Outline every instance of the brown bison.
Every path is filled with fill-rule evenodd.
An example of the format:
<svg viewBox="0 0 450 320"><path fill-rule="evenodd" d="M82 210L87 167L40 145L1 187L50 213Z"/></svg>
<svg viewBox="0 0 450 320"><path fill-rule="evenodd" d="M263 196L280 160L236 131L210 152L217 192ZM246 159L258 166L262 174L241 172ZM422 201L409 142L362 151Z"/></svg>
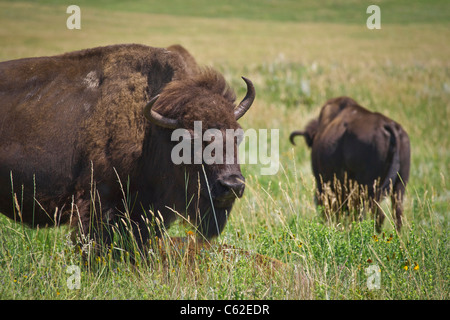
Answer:
<svg viewBox="0 0 450 320"><path fill-rule="evenodd" d="M402 201L409 175L410 165L410 144L408 135L399 124L379 113L374 113L362 107L355 101L348 97L339 97L328 100L322 108L318 119L314 119L308 123L304 131L295 131L290 134L290 142L295 145L294 140L295 136L302 135L311 149L312 169L316 180L317 192L316 199L319 205L323 204L325 193L324 186L329 185L332 195L341 200L339 209L350 209L350 194L360 190L369 200L369 206L377 215L376 231L380 232L384 217L384 213L378 210L374 201L379 201L383 195L390 193L398 230L402 225ZM351 206L358 208L361 200L357 200Z"/></svg>
<svg viewBox="0 0 450 320"><path fill-rule="evenodd" d="M191 132L195 121L201 121L204 130L214 128L221 131L240 128L237 121L251 106L255 97L255 91L251 81L245 78L248 93L236 107L234 93L221 74L213 70L198 67L193 57L181 46L172 46L167 49L130 44L94 48L50 57L40 57L0 62L0 213L34 227L64 223L81 226L83 232L107 243L111 242L110 228L127 215L133 226L134 233L140 244L146 241L152 231L147 225L156 215L167 228L180 214L189 220L208 240L222 232L236 198L243 196L244 180L238 162L221 164L173 164L171 157L171 151L176 142L171 140L171 133L179 127Z"/></svg>

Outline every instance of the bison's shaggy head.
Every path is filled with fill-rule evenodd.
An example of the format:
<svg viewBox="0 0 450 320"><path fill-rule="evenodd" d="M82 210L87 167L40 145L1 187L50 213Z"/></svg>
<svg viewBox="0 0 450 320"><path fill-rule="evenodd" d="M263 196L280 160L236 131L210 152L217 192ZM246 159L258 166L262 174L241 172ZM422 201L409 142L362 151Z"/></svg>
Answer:
<svg viewBox="0 0 450 320"><path fill-rule="evenodd" d="M247 94L237 107L235 103L235 94L227 84L222 75L208 68L191 78L171 81L159 95L150 101L144 111L145 117L151 122L146 161L152 171L148 173L156 199L152 201L156 210L160 210L166 225L176 218L175 211L183 215L207 238L219 235L223 229L235 200L243 195L245 183L238 161L238 142L240 126L237 121L250 107L255 97L254 88L250 80L243 78L247 85ZM186 161L174 164L174 148L180 143L180 139L185 139L192 147ZM212 161L206 161L202 156L198 162L198 154L211 149L211 144L218 138L223 142L219 151L216 146L215 152L221 151L222 156ZM173 131L182 128L185 134L174 139ZM214 137L207 137L205 132L214 132ZM229 157L231 149L233 157ZM166 186L158 188L158 184ZM200 123L201 131L197 130ZM154 171L155 166L160 169Z"/></svg>

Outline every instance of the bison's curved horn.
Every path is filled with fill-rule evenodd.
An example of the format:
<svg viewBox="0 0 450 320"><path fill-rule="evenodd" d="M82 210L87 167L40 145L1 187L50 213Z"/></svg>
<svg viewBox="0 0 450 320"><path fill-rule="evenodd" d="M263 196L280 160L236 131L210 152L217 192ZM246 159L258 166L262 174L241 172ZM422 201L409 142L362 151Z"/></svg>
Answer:
<svg viewBox="0 0 450 320"><path fill-rule="evenodd" d="M166 128L172 129L176 129L178 126L178 121L175 119L168 118L161 115L152 109L153 106L156 101L159 97L159 94L151 99L145 107L144 110L144 116L151 122L156 125Z"/></svg>
<svg viewBox="0 0 450 320"><path fill-rule="evenodd" d="M243 116L248 110L252 104L255 98L255 89L252 83L248 78L242 77L242 79L246 82L247 88L247 94L234 111L235 119L237 120Z"/></svg>

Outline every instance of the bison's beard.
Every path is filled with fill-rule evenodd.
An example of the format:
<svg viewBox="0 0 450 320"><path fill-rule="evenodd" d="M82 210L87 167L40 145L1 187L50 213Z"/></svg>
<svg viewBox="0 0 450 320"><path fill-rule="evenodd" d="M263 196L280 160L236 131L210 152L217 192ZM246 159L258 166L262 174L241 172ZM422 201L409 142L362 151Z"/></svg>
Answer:
<svg viewBox="0 0 450 320"><path fill-rule="evenodd" d="M234 201L226 205L222 203L212 205L210 199L201 199L201 203L196 213L196 220L197 230L201 235L207 239L213 238L221 234L227 222L229 214L231 211Z"/></svg>
<svg viewBox="0 0 450 320"><path fill-rule="evenodd" d="M201 194L197 191L187 193L191 196L185 196L181 193L168 193L158 198L158 200L149 205L157 218L161 214L163 222L165 228L169 228L172 223L177 219L181 218L198 233L200 237L205 238L209 240L221 234L226 224L234 203L235 199L229 199L225 201L218 201L208 195ZM157 229L155 233L162 234L161 230Z"/></svg>

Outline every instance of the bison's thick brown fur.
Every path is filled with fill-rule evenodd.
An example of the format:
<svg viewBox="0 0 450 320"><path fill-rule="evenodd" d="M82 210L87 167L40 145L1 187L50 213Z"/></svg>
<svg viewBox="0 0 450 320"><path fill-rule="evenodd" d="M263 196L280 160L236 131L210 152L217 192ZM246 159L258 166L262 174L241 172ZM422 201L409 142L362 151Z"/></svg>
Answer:
<svg viewBox="0 0 450 320"><path fill-rule="evenodd" d="M400 124L379 113L372 112L362 107L354 100L348 97L339 97L328 100L322 108L318 119L311 120L304 131L293 131L289 137L293 145L295 136L302 135L311 149L312 168L316 180L318 204L323 204L325 191L323 186L330 182L330 188L337 198L342 200L339 207L348 207L351 193L363 194L369 201L369 206L373 211L377 211L377 230L380 231L385 216L373 201L379 201L385 194L391 194L392 203L394 210L397 228L400 229L402 225L402 200L409 177L410 163L410 144L408 135ZM354 206L358 207L361 201L353 201Z"/></svg>
<svg viewBox="0 0 450 320"><path fill-rule="evenodd" d="M149 230L144 221L152 218L149 212L161 217L166 228L181 213L207 238L214 237L222 231L236 197L242 196L245 181L236 160L234 164L193 165L174 165L171 159L171 150L175 143L171 141L171 130L144 116L144 108L153 97L160 95L151 109L164 117L170 118L182 128L192 128L194 121L202 121L203 129L214 128L221 130L239 128L235 114L235 95L221 74L211 69L200 68L193 57L181 46L172 46L167 49L131 44L94 48L56 56L20 59L0 63L0 198L0 212L13 219L20 220L31 226L42 226L70 222L81 227L84 232L101 237L106 242L110 241L110 227L128 212L136 237L145 241L148 237ZM241 116L251 104L254 98L253 86L245 78L250 92L238 107ZM128 200L126 211L124 200Z"/></svg>

